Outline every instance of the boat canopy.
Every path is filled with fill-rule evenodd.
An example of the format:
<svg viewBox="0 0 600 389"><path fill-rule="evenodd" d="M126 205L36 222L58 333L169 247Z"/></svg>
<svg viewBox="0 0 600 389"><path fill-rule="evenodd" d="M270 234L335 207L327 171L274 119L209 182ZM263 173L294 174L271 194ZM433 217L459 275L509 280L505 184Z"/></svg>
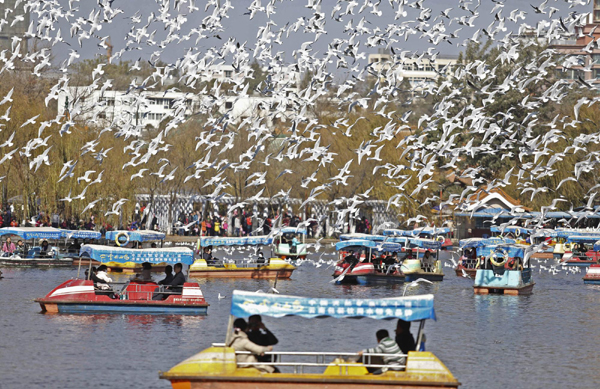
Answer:
<svg viewBox="0 0 600 389"><path fill-rule="evenodd" d="M597 236L600 240L600 231L596 230L591 231L583 229L561 229L553 231L550 235L552 237L564 238L568 238L575 235L580 236Z"/></svg>
<svg viewBox="0 0 600 389"><path fill-rule="evenodd" d="M204 247L213 246L211 247L228 246L249 246L268 245L273 242L273 238L270 236L250 236L248 237L202 237L200 240L200 246Z"/></svg>
<svg viewBox="0 0 600 389"><path fill-rule="evenodd" d="M51 227L5 227L0 229L0 235L16 235L20 237L25 240L34 239L60 239L62 236L62 230Z"/></svg>
<svg viewBox="0 0 600 389"><path fill-rule="evenodd" d="M600 251L600 240L599 240L595 242L593 246L593 251Z"/></svg>
<svg viewBox="0 0 600 389"><path fill-rule="evenodd" d="M597 235L576 235L568 237L567 242L568 243L594 243L600 239L600 235L596 234Z"/></svg>
<svg viewBox="0 0 600 389"><path fill-rule="evenodd" d="M80 250L80 256L86 256L101 262L128 262L141 263L145 262L154 263L160 263L164 262L173 264L179 262L190 265L194 262L192 249L184 247L163 248L141 249L136 249L98 245L87 244L82 246Z"/></svg>
<svg viewBox="0 0 600 389"><path fill-rule="evenodd" d="M497 226L490 226L490 231L494 233L499 233L504 234L509 233L517 235L530 235L533 231L532 229L516 226L507 226L503 227Z"/></svg>
<svg viewBox="0 0 600 389"><path fill-rule="evenodd" d="M279 231L280 234L287 234L291 233L307 235L307 231L306 228L288 227L283 227L285 228L281 228Z"/></svg>
<svg viewBox="0 0 600 389"><path fill-rule="evenodd" d="M360 248L364 247L371 248L376 248L380 243L370 240L360 239L354 239L350 240L341 241L336 243L336 251L352 248Z"/></svg>
<svg viewBox="0 0 600 389"><path fill-rule="evenodd" d="M415 238L411 238L410 241L411 246L426 249L438 250L442 248L442 242L440 242L436 240L429 239Z"/></svg>
<svg viewBox="0 0 600 389"><path fill-rule="evenodd" d="M87 230L66 230L62 229L61 232L61 238L74 239L99 239L103 236L100 232Z"/></svg>
<svg viewBox="0 0 600 389"><path fill-rule="evenodd" d="M360 233L354 233L350 234L344 234L340 235L340 240L344 241L345 240L349 240L360 239L376 241L384 241L386 237L382 235L375 235Z"/></svg>
<svg viewBox="0 0 600 389"><path fill-rule="evenodd" d="M387 229L383 231L383 236L406 236L413 237L421 235L421 234L426 235L434 236L435 235L442 235L450 233L450 228L443 227L439 228L429 227L422 227L424 228L419 228L411 230Z"/></svg>
<svg viewBox="0 0 600 389"><path fill-rule="evenodd" d="M459 247L462 249L496 245L505 244L515 244L516 240L508 238L495 237L493 238L472 238L464 239L459 241Z"/></svg>
<svg viewBox="0 0 600 389"><path fill-rule="evenodd" d="M506 251L509 257L513 258L517 257L524 258L525 253L525 249L530 246L518 245L509 245L504 244L500 245L496 245L479 247L477 249L477 255L479 256L481 255L485 257L489 257L493 252L502 252L502 250Z"/></svg>
<svg viewBox="0 0 600 389"><path fill-rule="evenodd" d="M104 237L108 240L115 240L116 236L121 233L125 233L129 236L129 241L143 242L152 241L157 241L164 240L166 235L160 232L148 230L140 230L132 231L118 230L116 231L107 231Z"/></svg>
<svg viewBox="0 0 600 389"><path fill-rule="evenodd" d="M232 296L231 315L238 317L246 317L257 314L270 317L299 316L307 318L333 317L338 318L356 318L389 319L398 318L408 321L413 321L429 319L436 319L434 308L434 298L433 294L413 296L376 299L347 299L302 297L270 294L234 290Z"/></svg>

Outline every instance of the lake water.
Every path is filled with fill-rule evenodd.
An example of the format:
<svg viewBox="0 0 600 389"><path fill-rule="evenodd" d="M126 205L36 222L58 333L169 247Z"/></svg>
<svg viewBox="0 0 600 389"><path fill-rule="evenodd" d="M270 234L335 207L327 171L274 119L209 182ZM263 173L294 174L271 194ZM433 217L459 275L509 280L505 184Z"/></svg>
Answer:
<svg viewBox="0 0 600 389"><path fill-rule="evenodd" d="M41 315L39 305L33 302L33 298L42 297L64 280L76 276L77 269L3 269L4 279L0 280L0 388L122 388L126 387L169 388L170 382L158 379L158 374L215 342L224 342L232 289L268 291L273 281L216 279L199 281L210 305L206 317L133 315ZM446 277L443 282L409 289L407 294L435 293L437 320L426 323L427 349L435 353L450 369L465 388L496 388L545 387L597 388L600 384L600 371L593 367L599 364L600 334L600 287L584 285L580 274L562 274L534 273L536 285L532 296L473 296L472 280L457 277L451 269L445 267ZM265 318L264 322L280 339L277 350L354 352L375 345L375 331L380 328L394 329L395 321L284 318L280 319ZM332 269L303 264L293 275L291 280L279 280L277 288L281 294L321 297L387 297L403 295L403 286L389 287L338 286L330 283ZM219 301L218 293L227 297Z"/></svg>

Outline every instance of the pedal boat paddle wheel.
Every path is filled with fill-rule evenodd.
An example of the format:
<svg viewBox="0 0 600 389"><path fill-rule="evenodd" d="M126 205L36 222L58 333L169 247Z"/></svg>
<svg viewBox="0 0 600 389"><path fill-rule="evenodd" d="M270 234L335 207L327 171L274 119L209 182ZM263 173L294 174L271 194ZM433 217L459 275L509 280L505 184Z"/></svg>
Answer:
<svg viewBox="0 0 600 389"><path fill-rule="evenodd" d="M600 234L590 234L588 235L577 235L569 236L564 246L564 253L560 262L564 266L575 266L584 267L599 263L600 255L596 249L594 244L600 239Z"/></svg>
<svg viewBox="0 0 600 389"><path fill-rule="evenodd" d="M202 278L206 277L215 278L243 278L266 279L289 279L296 267L280 258L266 258L263 260L252 260L248 259L237 261L220 260L212 257L212 249L219 247L255 247L268 246L273 242L273 238L269 236L251 236L247 237L201 237L198 242L198 253L201 257L196 259L190 267L189 272L190 277L197 278ZM202 257L205 249L210 249L211 253L209 258Z"/></svg>
<svg viewBox="0 0 600 389"><path fill-rule="evenodd" d="M162 247L166 236L165 234L160 232L147 230L140 230L132 231L119 230L115 231L106 231L105 238L110 244L114 244L116 247L127 248L151 248L152 243L156 243L157 247ZM108 272L138 273L142 271L141 264L129 261L122 263L114 261L103 262L108 268ZM164 272L167 262L157 263L152 265L152 272ZM81 263L84 267L89 265L90 259L83 257ZM102 263L91 259L92 266L97 266ZM78 261L73 261L73 265L78 265Z"/></svg>
<svg viewBox="0 0 600 389"><path fill-rule="evenodd" d="M59 253L58 243L63 236L63 230L58 229L51 227L5 227L0 229L0 236L8 235L20 238L24 243L24 250L17 249L14 253L2 252L0 256L0 265L4 266L19 267L59 267L72 265L72 259L63 257ZM41 243L44 240L48 241L49 245L47 252L42 252ZM15 238L13 238L13 243L17 243ZM40 244L36 246L36 239Z"/></svg>
<svg viewBox="0 0 600 389"><path fill-rule="evenodd" d="M174 389L227 389L232 388L249 389L310 388L349 389L380 388L455 388L461 385L444 364L432 352L412 351L404 356L404 361L393 369L388 366L373 363L373 358L383 354L364 354L363 363L357 362L359 354L332 350L269 352L264 354L273 356L273 362L254 362L250 363L236 362L236 354L250 354L226 346L231 340L234 318L258 314L275 318L287 316L298 316L310 319L326 317L339 318L400 319L419 323L417 342L420 350L424 349L424 324L426 319L435 319L434 295L427 295L378 299L336 299L287 296L240 291L236 290L232 295L232 302L225 344L215 344L178 364L166 372L159 373L159 377L170 381ZM267 373L256 368L261 365L277 367L281 373ZM383 374L370 374L366 368L383 368ZM322 332L323 327L310 329L310 323L306 323L308 333Z"/></svg>
<svg viewBox="0 0 600 389"><path fill-rule="evenodd" d="M506 244L517 244L514 239L499 237L492 238L471 238L460 240L459 245L461 251L461 255L455 269L455 272L457 276L463 277L465 272L470 278L474 279L476 275L477 269L483 265L483 259L478 253L478 248L482 247Z"/></svg>
<svg viewBox="0 0 600 389"><path fill-rule="evenodd" d="M474 282L474 294L501 294L512 295L531 294L535 284L533 280L529 257L532 252L530 246L518 245L508 245L497 245L478 248L478 253L485 257L484 265L477 270Z"/></svg>
<svg viewBox="0 0 600 389"><path fill-rule="evenodd" d="M335 284L354 284L367 285L385 283L403 283L405 278L404 274L400 270L400 266L397 260L397 255L402 249L401 243L387 242L383 242L365 239L351 239L341 241L336 243L336 249L339 254L339 260L335 267L333 275ZM381 259L384 259L390 257L395 259L394 263L385 264ZM377 235L372 237L376 239Z"/></svg>
<svg viewBox="0 0 600 389"><path fill-rule="evenodd" d="M52 313L118 313L141 314L175 314L206 315L208 306L197 282L186 282L180 290L167 289L154 282L133 280L123 283L110 283L111 289L102 289L90 279L81 279L77 278L63 282L44 297L34 300L40 304L43 312ZM174 248L150 249L129 249L96 245L84 245L81 249L81 254L103 263L108 260L120 263L130 262L140 264L144 262L155 263L168 263L172 265L179 263L191 265L193 258L193 253L191 249L182 247ZM82 269L78 269L78 278ZM153 297L161 298L154 301Z"/></svg>

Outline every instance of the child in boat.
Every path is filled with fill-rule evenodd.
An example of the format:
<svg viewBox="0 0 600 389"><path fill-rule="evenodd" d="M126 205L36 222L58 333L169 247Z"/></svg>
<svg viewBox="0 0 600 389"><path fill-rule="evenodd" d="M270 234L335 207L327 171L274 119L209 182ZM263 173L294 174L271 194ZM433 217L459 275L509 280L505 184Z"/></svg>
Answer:
<svg viewBox="0 0 600 389"><path fill-rule="evenodd" d="M360 351L357 355L363 357L363 364L365 359L362 354L388 354L383 357L371 357L370 364L381 364L388 365L388 368L367 367L369 372L375 374L380 374L388 370L388 369L399 370L401 366L405 364L405 359L400 348L396 342L389 336L389 331L382 329L376 332L376 336L378 343L376 347Z"/></svg>
<svg viewBox="0 0 600 389"><path fill-rule="evenodd" d="M247 363L258 362L256 355L264 355L264 353L273 350L272 346L259 346L248 339L248 335L246 334L247 324L243 318L238 318L233 322L234 330L234 335L226 347L232 347L236 351L248 351L253 354L236 354L236 361L239 363ZM275 370L273 366L265 365L244 365L242 367L253 367L265 373L273 373Z"/></svg>

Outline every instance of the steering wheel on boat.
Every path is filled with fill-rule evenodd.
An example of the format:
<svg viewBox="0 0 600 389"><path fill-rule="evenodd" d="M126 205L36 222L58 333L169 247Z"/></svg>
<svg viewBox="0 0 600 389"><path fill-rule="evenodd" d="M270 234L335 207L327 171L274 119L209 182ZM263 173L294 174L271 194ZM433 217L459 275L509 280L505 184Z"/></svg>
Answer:
<svg viewBox="0 0 600 389"><path fill-rule="evenodd" d="M508 259L508 254L506 250L502 249L496 249L495 251L491 253L490 257L490 261L493 265L497 267L501 267L505 265ZM502 256L502 260L501 262L497 262L496 260L499 256L500 253Z"/></svg>
<svg viewBox="0 0 600 389"><path fill-rule="evenodd" d="M130 239L128 234L125 232L120 232L116 235L115 240L115 242L117 246L126 246L129 242ZM125 238L125 241L123 242L122 243L120 239L122 236L126 237Z"/></svg>

